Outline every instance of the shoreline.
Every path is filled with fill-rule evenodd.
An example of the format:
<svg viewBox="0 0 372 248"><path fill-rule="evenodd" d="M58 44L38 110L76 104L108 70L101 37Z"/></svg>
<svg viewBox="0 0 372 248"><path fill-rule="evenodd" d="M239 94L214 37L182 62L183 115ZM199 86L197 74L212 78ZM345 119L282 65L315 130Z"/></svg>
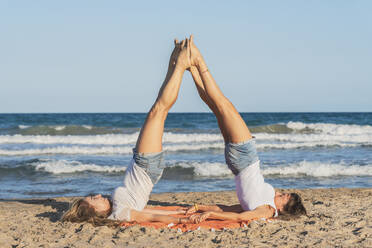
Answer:
<svg viewBox="0 0 372 248"><path fill-rule="evenodd" d="M74 197L15 199L0 199L0 247L143 247L151 246L162 247L170 247L174 245L181 247L232 247L247 246L280 247L285 246L290 247L301 246L324 247L334 246L351 247L372 247L372 188L327 188L319 189L284 190L299 193L302 197L309 217L304 216L296 220L287 221L277 220L270 223L259 221L250 223L247 227L220 231L212 231L203 229L179 234L177 230L148 228L137 225L131 227L114 229L106 227L94 227L87 223L60 223L59 219ZM151 194L149 205L190 205L194 203L205 204L237 204L238 200L234 191L220 191L216 192L196 192Z"/></svg>

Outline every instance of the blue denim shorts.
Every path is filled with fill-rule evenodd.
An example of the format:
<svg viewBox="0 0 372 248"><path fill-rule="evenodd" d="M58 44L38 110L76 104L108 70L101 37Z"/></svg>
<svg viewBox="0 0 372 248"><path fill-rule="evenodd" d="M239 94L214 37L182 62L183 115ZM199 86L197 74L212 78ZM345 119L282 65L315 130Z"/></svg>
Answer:
<svg viewBox="0 0 372 248"><path fill-rule="evenodd" d="M242 170L251 165L259 160L258 157L255 145L255 141L254 138L253 138L241 143L226 143L225 146L225 159L228 166L234 175L238 175Z"/></svg>
<svg viewBox="0 0 372 248"><path fill-rule="evenodd" d="M154 185L158 182L162 175L165 165L163 157L163 151L158 153L138 153L134 147L133 152L133 158L136 164L145 170Z"/></svg>

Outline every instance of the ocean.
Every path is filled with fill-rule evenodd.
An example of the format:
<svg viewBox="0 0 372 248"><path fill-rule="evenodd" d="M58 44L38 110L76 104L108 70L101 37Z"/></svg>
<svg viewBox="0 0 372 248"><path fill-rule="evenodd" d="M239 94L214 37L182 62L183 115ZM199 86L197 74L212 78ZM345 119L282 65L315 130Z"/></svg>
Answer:
<svg viewBox="0 0 372 248"><path fill-rule="evenodd" d="M72 196L81 196L93 193L110 194L118 186L122 184L123 174L132 157L132 151L140 129L146 117L145 113L72 113L68 114L0 114L0 199ZM261 163L261 169L266 181L278 188L297 188L372 187L372 113L240 113L256 139L257 147ZM234 177L225 164L224 155L224 143L213 114L209 113L170 113L167 118L163 140L166 168L161 180L154 186L153 193L170 192L210 191L235 190Z"/></svg>

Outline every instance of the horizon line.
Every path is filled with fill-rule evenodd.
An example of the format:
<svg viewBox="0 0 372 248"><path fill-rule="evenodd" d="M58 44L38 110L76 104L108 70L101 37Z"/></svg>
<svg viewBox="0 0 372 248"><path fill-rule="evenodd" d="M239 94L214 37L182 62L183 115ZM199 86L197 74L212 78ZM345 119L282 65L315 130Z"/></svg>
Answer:
<svg viewBox="0 0 372 248"><path fill-rule="evenodd" d="M146 114L149 112L1 112L0 115L5 114ZM372 113L372 111L258 111L237 111L240 113ZM169 114L179 114L208 113L213 114L213 112L202 111L198 112L188 111L181 112L183 111L177 111L173 112L169 112Z"/></svg>

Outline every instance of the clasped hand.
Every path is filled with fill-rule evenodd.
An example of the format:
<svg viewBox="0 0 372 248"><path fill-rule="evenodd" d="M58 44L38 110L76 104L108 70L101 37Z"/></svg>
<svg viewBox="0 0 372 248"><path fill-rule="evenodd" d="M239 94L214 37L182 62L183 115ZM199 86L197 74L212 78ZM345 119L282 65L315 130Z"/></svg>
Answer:
<svg viewBox="0 0 372 248"><path fill-rule="evenodd" d="M195 214L189 217L189 219L192 223L197 224L201 222L202 222L210 217L211 213L212 212L208 211L200 214Z"/></svg>

